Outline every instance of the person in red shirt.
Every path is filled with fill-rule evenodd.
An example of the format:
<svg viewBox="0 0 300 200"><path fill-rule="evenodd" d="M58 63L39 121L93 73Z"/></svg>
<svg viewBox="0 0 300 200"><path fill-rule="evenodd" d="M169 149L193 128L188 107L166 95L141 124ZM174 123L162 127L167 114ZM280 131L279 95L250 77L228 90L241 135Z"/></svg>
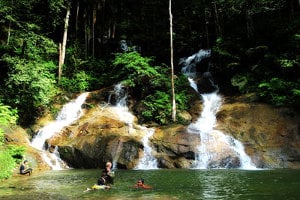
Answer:
<svg viewBox="0 0 300 200"><path fill-rule="evenodd" d="M152 186L146 185L144 182L144 178L143 180L142 178L138 180L134 187L136 188L145 189L152 189Z"/></svg>

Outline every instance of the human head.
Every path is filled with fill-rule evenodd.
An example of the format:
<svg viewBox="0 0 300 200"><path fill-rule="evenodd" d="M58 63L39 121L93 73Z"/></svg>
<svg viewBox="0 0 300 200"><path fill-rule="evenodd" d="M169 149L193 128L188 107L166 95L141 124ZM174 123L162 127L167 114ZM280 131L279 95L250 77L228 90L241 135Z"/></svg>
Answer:
<svg viewBox="0 0 300 200"><path fill-rule="evenodd" d="M106 167L111 168L112 167L112 163L109 161L107 162L106 163Z"/></svg>
<svg viewBox="0 0 300 200"><path fill-rule="evenodd" d="M137 183L139 185L143 185L144 183L144 179L142 178L140 178Z"/></svg>
<svg viewBox="0 0 300 200"><path fill-rule="evenodd" d="M105 185L106 181L105 178L101 177L102 178L98 179L98 185Z"/></svg>
<svg viewBox="0 0 300 200"><path fill-rule="evenodd" d="M26 161L25 159L23 163L25 164L28 163L27 159Z"/></svg>

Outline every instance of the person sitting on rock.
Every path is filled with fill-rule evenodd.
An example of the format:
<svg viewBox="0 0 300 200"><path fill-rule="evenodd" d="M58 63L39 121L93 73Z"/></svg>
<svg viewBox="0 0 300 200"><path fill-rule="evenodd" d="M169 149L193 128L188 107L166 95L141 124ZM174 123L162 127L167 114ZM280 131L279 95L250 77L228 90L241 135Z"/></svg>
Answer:
<svg viewBox="0 0 300 200"><path fill-rule="evenodd" d="M21 162L20 169L20 174L24 175L28 174L30 176L32 172L32 168L28 167L28 161L26 160L24 160L22 164Z"/></svg>

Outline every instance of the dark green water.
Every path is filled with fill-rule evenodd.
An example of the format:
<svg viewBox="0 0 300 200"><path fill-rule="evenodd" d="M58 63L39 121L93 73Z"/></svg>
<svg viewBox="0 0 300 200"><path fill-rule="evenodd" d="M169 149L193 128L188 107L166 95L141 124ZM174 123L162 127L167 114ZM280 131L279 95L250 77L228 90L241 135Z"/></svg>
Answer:
<svg viewBox="0 0 300 200"><path fill-rule="evenodd" d="M166 169L158 170L116 170L116 174L115 183L112 189L107 191L102 190L83 192L87 187L91 187L96 181L100 174L100 170L74 170L50 171L30 176L20 176L1 182L0 189L0 199L38 199L42 200L47 199L106 199L110 200L135 199L151 200L154 199L182 199L186 200L199 199L207 200L212 199L220 199L225 200L229 199L246 200L258 199L256 200L273 200L300 199L300 170L254 170L256 171L222 169L214 170L194 170L178 169L174 170ZM136 181L140 177L144 178L146 183L154 187L152 190L140 190L132 188Z"/></svg>

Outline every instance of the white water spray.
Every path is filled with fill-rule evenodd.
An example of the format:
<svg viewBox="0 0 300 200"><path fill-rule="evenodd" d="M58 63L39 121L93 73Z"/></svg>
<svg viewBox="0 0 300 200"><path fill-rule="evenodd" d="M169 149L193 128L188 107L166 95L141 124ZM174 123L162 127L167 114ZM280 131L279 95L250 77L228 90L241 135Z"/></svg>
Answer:
<svg viewBox="0 0 300 200"><path fill-rule="evenodd" d="M203 101L203 110L200 116L196 122L189 125L188 130L190 132L197 133L200 135L201 141L200 145L198 147L198 153L197 151L194 167L196 168L205 169L211 167L217 168L232 167L231 160L225 160L233 156L237 156L239 159L241 169L256 169L249 156L245 152L242 143L230 136L226 135L220 131L214 129L216 122L216 114L220 108L222 99L217 93L212 93L210 94L202 94Z"/></svg>
<svg viewBox="0 0 300 200"><path fill-rule="evenodd" d="M188 130L189 132L198 133L200 138L201 138L201 142L197 149L198 151L196 154L195 159L194 168L203 168L205 169L209 167L218 168L228 167L232 167L237 163L230 163L235 161L233 157L238 157L239 159L240 168L245 169L256 169L255 165L251 161L250 157L245 153L242 143L238 141L232 137L226 135L220 131L213 129L216 125L216 114L221 106L222 98L215 92L207 94L201 94L203 101L203 110L200 116L196 122L189 125ZM182 71L188 78L191 87L199 94L197 83L193 80L197 77L196 70L196 63L200 62L204 58L210 57L210 50L200 50L199 52L181 61L183 65Z"/></svg>
<svg viewBox="0 0 300 200"><path fill-rule="evenodd" d="M200 62L202 60L206 58L210 57L211 53L211 50L205 50L201 49L200 51L195 54L192 55L187 58L182 58L179 63L183 65L182 69L182 73L184 74L191 79L195 78L197 77L196 68L196 64Z"/></svg>
<svg viewBox="0 0 300 200"><path fill-rule="evenodd" d="M119 119L127 124L129 129L128 130L128 134L130 134L134 132L133 124L134 122L134 115L130 112L128 107L127 104L127 93L122 84L120 83L116 85L115 84L114 91L116 102L116 106L111 107L118 115ZM145 135L142 140L144 148L144 158L140 159L139 163L136 167L136 169L157 169L157 160L152 155L152 149L150 145L149 144L149 138L155 133L154 129L149 129L145 127L137 125L135 126L145 131ZM120 150L122 146L122 142L119 142L117 146L115 151L115 155L113 159L113 165L116 166L117 159L119 158L120 154Z"/></svg>
<svg viewBox="0 0 300 200"><path fill-rule="evenodd" d="M144 148L144 156L141 160L140 158L139 164L136 167L135 169L158 169L157 159L152 156L152 149L150 145L149 144L149 138L154 134L155 130L153 129L148 129L145 131L147 131L145 135L142 140Z"/></svg>
<svg viewBox="0 0 300 200"><path fill-rule="evenodd" d="M114 112L118 114L120 121L121 121L125 122L128 126L129 128L128 132L130 133L133 127L134 115L130 112L128 107L127 104L127 93L122 84L120 83L114 86L114 92L116 100L116 106L114 106L111 108L115 111Z"/></svg>
<svg viewBox="0 0 300 200"><path fill-rule="evenodd" d="M37 135L34 137L31 143L31 146L41 151L42 151L42 156L46 163L53 169L60 169L64 168L58 163L62 163L61 159L59 157L59 153L57 152L57 148L51 155L45 148L45 141L53 136L60 131L64 127L69 125L76 120L81 117L82 113L81 105L85 102L85 100L88 94L89 93L83 93L75 100L70 102L63 106L55 121L52 122L38 131Z"/></svg>

